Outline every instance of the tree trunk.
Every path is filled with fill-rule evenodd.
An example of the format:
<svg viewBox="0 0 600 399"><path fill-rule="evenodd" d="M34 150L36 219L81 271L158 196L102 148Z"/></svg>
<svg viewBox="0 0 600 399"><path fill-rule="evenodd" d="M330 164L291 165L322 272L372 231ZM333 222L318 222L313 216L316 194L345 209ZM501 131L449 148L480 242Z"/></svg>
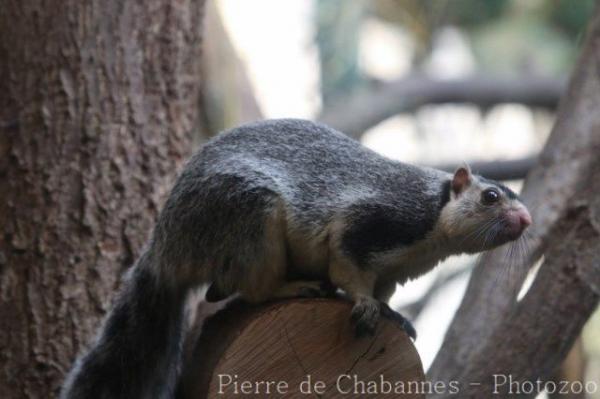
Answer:
<svg viewBox="0 0 600 399"><path fill-rule="evenodd" d="M204 24L206 29L211 35L211 39L205 43L202 64L206 78L203 82L203 103L206 114L207 124L211 132L219 132L241 124L263 119L262 112L255 96L254 90L244 65L237 52L227 31L216 3L210 1L206 6Z"/></svg>
<svg viewBox="0 0 600 399"><path fill-rule="evenodd" d="M192 132L198 128L199 68L203 1L148 0L144 2L5 0L0 8L0 174L0 223L3 233L0 238L0 398L46 398L54 395L78 351L88 342L100 319L109 307L121 273L136 258L148 235L165 193L183 160L188 156Z"/></svg>
<svg viewBox="0 0 600 399"><path fill-rule="evenodd" d="M588 33L588 37L566 95L559 109L556 125L538 162L525 181L522 197L529 207L534 221L533 239L531 256L513 267L508 279L499 284L493 276L508 267L507 248L501 248L486 254L474 272L462 303L446 335L443 345L430 370L429 377L433 380L457 380L466 388L461 397L488 397L492 374L511 374L515 381L547 380L567 353L587 319L597 306L600 293L600 250L597 244L600 237L600 187L596 183L600 178L600 114L596 111L600 105L600 78L598 74L600 54L600 8L597 8ZM531 287L520 301L516 299L531 265L545 252L545 259Z"/></svg>

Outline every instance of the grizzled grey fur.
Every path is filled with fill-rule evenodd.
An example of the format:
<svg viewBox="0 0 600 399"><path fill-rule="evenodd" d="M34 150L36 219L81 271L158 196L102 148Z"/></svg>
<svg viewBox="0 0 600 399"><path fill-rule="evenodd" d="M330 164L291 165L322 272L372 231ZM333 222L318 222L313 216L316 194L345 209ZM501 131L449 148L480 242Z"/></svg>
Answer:
<svg viewBox="0 0 600 399"><path fill-rule="evenodd" d="M455 253L480 251L507 242L499 228L495 240L485 243L466 240L472 232L500 211L481 206L479 199L482 190L497 183L466 174L468 180L454 182L452 174L393 161L379 155L331 128L304 120L285 119L259 122L242 126L220 135L205 145L189 162L177 181L160 215L147 249L130 272L122 292L91 349L75 365L62 392L62 398L172 398L180 362L184 323L183 310L187 292L203 284L211 284L210 298L220 299L237 292L249 301L260 302L271 298L322 293L322 282L327 281L344 290L356 303L352 315L359 332L371 332L375 327L379 314L390 310L380 302L388 299L396 285L427 271L444 258ZM504 207L519 199L505 197Z"/></svg>

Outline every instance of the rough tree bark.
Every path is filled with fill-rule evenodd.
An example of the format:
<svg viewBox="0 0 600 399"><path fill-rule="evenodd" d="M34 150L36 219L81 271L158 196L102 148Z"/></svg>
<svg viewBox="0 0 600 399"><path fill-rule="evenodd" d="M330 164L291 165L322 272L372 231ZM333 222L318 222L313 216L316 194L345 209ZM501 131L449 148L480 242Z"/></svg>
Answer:
<svg viewBox="0 0 600 399"><path fill-rule="evenodd" d="M148 0L143 2L6 0L0 8L0 219L0 391L1 398L44 398L53 396L76 354L89 339L109 305L121 273L136 257L148 235L165 193L179 166L188 154L192 132L198 128L199 70L203 1Z"/></svg>
<svg viewBox="0 0 600 399"><path fill-rule="evenodd" d="M565 356L589 316L597 306L600 293L600 249L597 244L600 237L600 186L592 184L600 179L600 115L597 111L600 106L600 77L597 72L600 67L600 8L597 8L588 32L588 36L565 97L559 109L556 124L537 164L527 177L522 196L530 208L534 222L531 255L518 264L499 285L494 276L507 266L506 248L490 252L484 256L473 274L463 301L447 333L442 347L429 372L430 380L459 380L465 389L461 397L487 397L491 375L495 373L511 374L516 381L547 379ZM531 265L546 251L545 259L531 287L519 302L516 298ZM478 386L470 386L469 382L483 383Z"/></svg>

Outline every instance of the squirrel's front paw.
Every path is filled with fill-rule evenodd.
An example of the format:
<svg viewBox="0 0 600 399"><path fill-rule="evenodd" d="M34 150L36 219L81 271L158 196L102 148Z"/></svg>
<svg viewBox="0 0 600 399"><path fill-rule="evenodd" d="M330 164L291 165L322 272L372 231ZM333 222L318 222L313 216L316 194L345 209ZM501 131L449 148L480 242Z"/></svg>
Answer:
<svg viewBox="0 0 600 399"><path fill-rule="evenodd" d="M351 313L351 321L353 322L355 330L355 334L357 337L361 337L367 334L372 335L374 334L379 318L380 312L380 306L378 301L373 298L367 297L361 297L355 304Z"/></svg>

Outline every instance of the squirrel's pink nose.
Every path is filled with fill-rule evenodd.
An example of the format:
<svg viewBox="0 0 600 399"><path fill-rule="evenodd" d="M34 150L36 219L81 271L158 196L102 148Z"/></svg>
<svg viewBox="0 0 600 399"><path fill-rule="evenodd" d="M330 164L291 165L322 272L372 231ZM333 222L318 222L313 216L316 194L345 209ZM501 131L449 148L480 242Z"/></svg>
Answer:
<svg viewBox="0 0 600 399"><path fill-rule="evenodd" d="M520 207L515 209L514 208L508 211L505 216L507 225L506 224L505 232L512 240L517 239L523 232L527 227L531 225L532 221L531 215L525 207Z"/></svg>
<svg viewBox="0 0 600 399"><path fill-rule="evenodd" d="M530 214L526 208L523 208L518 211L519 219L521 225L523 229L524 229L531 225L532 223L532 219Z"/></svg>

